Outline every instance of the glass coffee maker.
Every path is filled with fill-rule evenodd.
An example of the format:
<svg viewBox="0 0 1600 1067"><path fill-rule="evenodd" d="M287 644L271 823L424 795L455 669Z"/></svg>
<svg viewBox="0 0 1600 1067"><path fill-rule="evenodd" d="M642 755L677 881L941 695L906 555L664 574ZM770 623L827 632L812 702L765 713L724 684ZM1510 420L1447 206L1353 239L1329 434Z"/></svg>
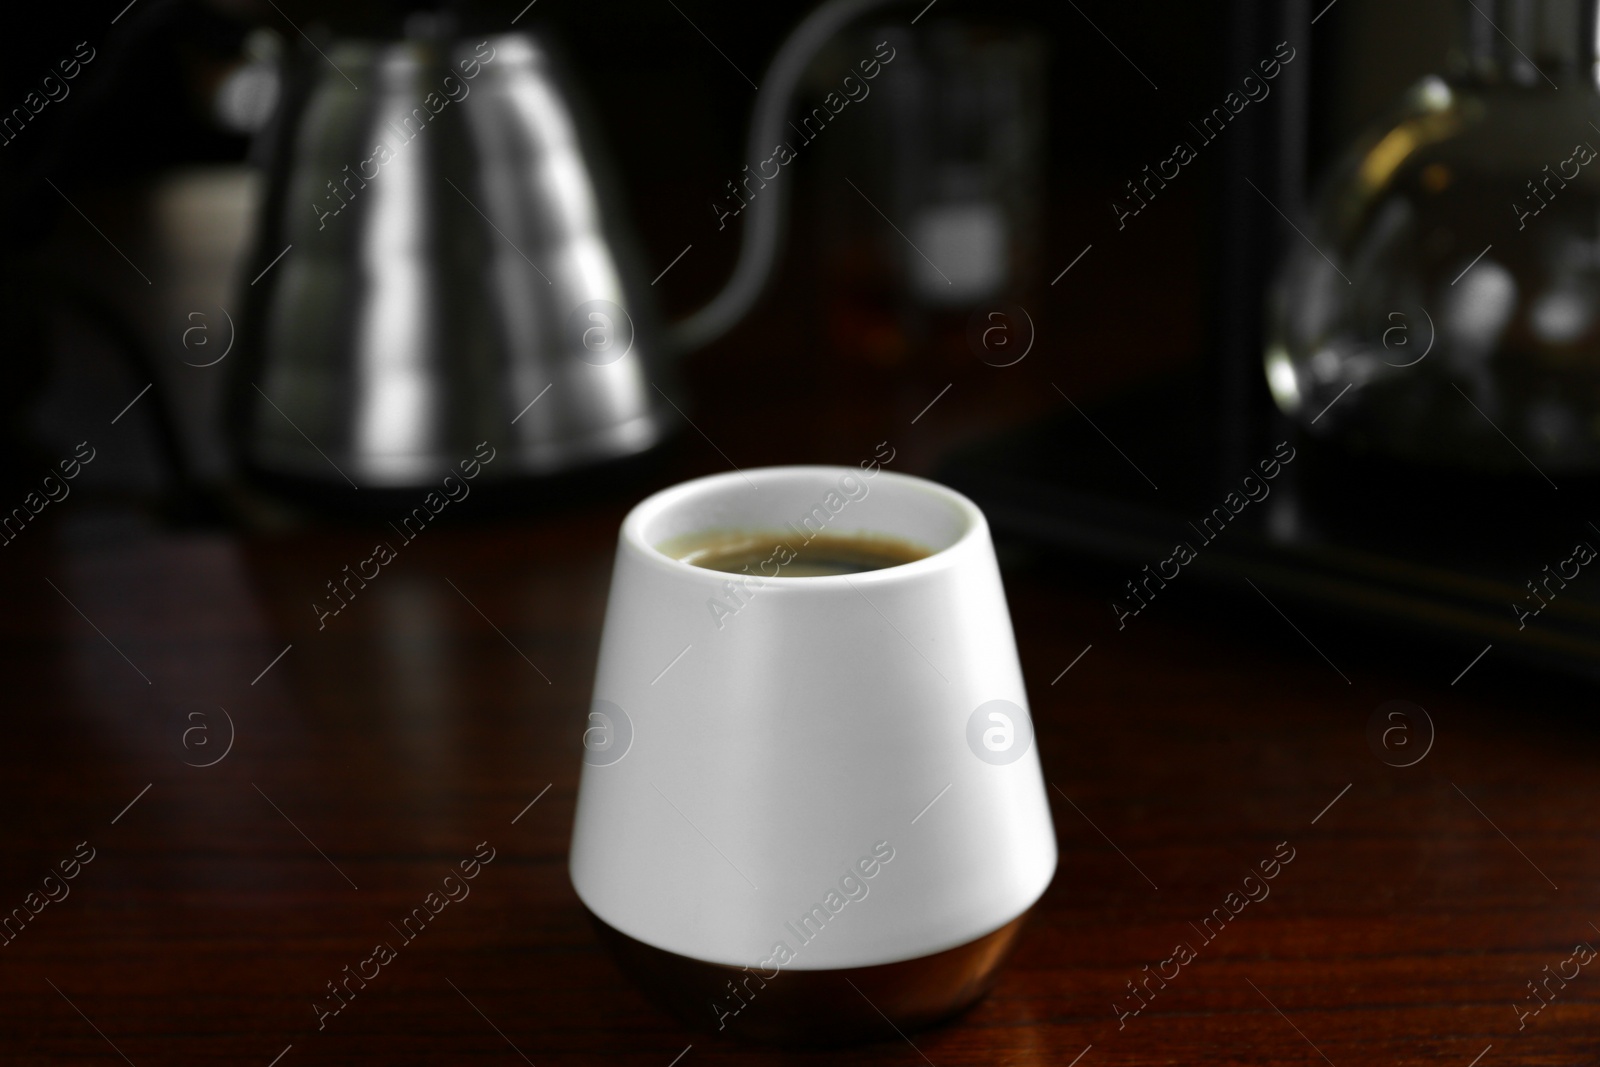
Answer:
<svg viewBox="0 0 1600 1067"><path fill-rule="evenodd" d="M1354 451L1472 472L1547 475L1600 473L1600 133L1595 0L1466 0L1460 7L1463 33L1451 73L1425 77L1410 89L1389 121L1370 131L1338 161L1320 192L1302 241L1294 237L1270 298L1266 364L1269 387L1279 407L1313 436L1336 439Z"/></svg>

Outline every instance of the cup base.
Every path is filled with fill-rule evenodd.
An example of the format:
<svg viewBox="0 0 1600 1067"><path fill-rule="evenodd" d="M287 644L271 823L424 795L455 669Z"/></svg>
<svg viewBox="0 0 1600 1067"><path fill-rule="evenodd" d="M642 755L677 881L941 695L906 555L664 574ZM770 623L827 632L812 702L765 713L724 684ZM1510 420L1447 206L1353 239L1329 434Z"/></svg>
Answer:
<svg viewBox="0 0 1600 1067"><path fill-rule="evenodd" d="M835 1045L884 1039L949 1018L972 1006L989 991L1015 944L1028 912L976 940L932 955L880 965L822 970L782 970L764 980L758 968L737 968L686 957L645 944L610 926L585 908L601 940L625 974L652 999L691 1027L754 1041L790 1045Z"/></svg>

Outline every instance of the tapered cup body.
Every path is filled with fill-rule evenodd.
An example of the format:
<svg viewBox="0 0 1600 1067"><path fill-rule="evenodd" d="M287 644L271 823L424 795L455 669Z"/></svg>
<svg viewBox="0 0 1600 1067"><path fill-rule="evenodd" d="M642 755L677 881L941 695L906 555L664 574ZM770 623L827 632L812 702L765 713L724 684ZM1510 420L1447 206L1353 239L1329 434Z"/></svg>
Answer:
<svg viewBox="0 0 1600 1067"><path fill-rule="evenodd" d="M857 467L779 467L706 477L657 493L631 511L621 531L589 718L570 864L575 889L595 918L627 939L678 958L759 972L769 1001L813 972L851 972L932 957L982 941L1021 917L1046 889L1057 863L1055 841L1007 606L986 522L970 500L936 483L883 470L875 462ZM807 541L818 534L895 536L933 550L915 562L853 574L785 578L784 558L804 559ZM685 564L657 547L689 535L719 531L772 534L773 554L743 575Z"/></svg>

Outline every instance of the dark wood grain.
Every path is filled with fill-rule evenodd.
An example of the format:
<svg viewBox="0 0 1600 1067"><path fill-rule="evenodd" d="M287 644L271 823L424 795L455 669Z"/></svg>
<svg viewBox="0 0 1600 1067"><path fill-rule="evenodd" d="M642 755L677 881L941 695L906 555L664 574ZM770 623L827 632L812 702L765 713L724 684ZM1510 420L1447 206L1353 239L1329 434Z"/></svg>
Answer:
<svg viewBox="0 0 1600 1067"><path fill-rule="evenodd" d="M856 1049L806 1054L744 1046L686 1031L624 982L585 922L565 869L579 754L616 525L629 499L623 495L535 519L428 530L322 631L309 604L321 582L367 550L373 534L358 526L268 538L219 533L101 534L86 520L36 530L6 550L0 667L8 706L0 755L0 908L17 906L84 840L96 857L0 954L0 1050L6 1063L119 1062L217 1064L320 1063L521 1063L616 1063L665 1066L692 1044L682 1063L1066 1064L1092 1044L1081 1063L1467 1063L1492 1044L1481 1064L1587 1062L1597 1013L1586 970L1520 1032L1513 1005L1579 941L1595 941L1600 795L1587 696L1481 664L1454 688L1449 681L1475 650L1408 651L1391 638L1298 619L1351 684L1264 605L1199 591L1164 602L1120 634L1103 599L1115 576L1013 566L1008 583L1062 850L1060 870L993 994L954 1024ZM496 851L463 900L450 905L322 1030L312 1007L345 966L355 966L480 841ZM1430 709L1438 737L1426 759L1403 770L1380 763L1365 738L1372 709L1399 696ZM1295 859L1208 945L1191 929L1284 840ZM238 727L233 751L213 768L188 767L212 756L182 743L186 712L221 706ZM1112 1005L1135 1006L1125 985L1183 941L1199 953L1140 1014L1118 1022Z"/></svg>
<svg viewBox="0 0 1600 1067"><path fill-rule="evenodd" d="M428 529L321 630L311 601L387 532L378 520L312 523L285 534L167 530L82 498L54 511L1 551L0 915L18 906L84 841L96 858L0 952L0 1062L27 1066L64 1063L205 1064L313 1064L620 1064L660 1067L717 1063L1002 1064L1286 1063L1403 1063L1500 1065L1591 1062L1600 977L1584 971L1519 1031L1528 983L1600 935L1600 794L1592 693L1504 670L1492 654L1451 685L1479 648L1443 648L1289 612L1303 636L1247 589L1231 595L1177 584L1121 632L1108 602L1127 574L1005 550L1007 583L1061 850L1060 867L993 993L954 1023L854 1049L799 1054L690 1033L627 985L586 922L565 870L580 751L617 525L629 504L655 486L736 463L855 462L891 441L895 469L926 473L950 446L1061 403L1052 381L1085 402L1139 363L1072 358L1128 337L1091 324L1072 345L1049 338L1020 366L854 368L803 353L806 327L797 305L777 300L762 319L689 367L681 405L691 417L655 472L626 484L598 475L585 500L550 499L519 520L466 511L460 523ZM464 900L450 905L336 1015L317 1021L327 984L358 965L482 841L495 851ZM1382 763L1366 738L1373 711L1392 698L1425 706L1438 732L1427 758L1406 769ZM1295 858L1209 945L1192 929L1283 842ZM1182 942L1198 953L1136 1017L1127 987ZM200 722L222 743L224 707L238 734L226 758L183 737ZM1071 301L1086 305L1120 291L1115 277L1085 273ZM1157 366L1172 325L1142 321ZM1153 259L1145 280L1164 286L1184 270ZM1159 478L1163 457L1139 456Z"/></svg>

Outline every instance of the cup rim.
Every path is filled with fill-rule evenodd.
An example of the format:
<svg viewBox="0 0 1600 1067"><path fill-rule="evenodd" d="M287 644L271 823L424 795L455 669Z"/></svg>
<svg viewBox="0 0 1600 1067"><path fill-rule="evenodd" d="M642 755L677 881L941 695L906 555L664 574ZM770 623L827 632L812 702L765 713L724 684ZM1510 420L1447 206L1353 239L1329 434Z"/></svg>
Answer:
<svg viewBox="0 0 1600 1067"><path fill-rule="evenodd" d="M728 578L727 574L678 559L656 548L643 534L650 523L665 511L701 494L713 492L731 483L806 476L838 478L842 474L864 475L858 468L838 465L800 464L750 468L697 477L659 490L635 505L624 518L620 540L639 557L670 572L712 581ZM948 567L959 549L987 533L987 522L979 506L963 494L932 479L880 469L870 479L885 478L907 488L937 496L958 512L964 525L953 541L920 559L883 568L838 575L757 576L764 585L825 590L913 579Z"/></svg>

